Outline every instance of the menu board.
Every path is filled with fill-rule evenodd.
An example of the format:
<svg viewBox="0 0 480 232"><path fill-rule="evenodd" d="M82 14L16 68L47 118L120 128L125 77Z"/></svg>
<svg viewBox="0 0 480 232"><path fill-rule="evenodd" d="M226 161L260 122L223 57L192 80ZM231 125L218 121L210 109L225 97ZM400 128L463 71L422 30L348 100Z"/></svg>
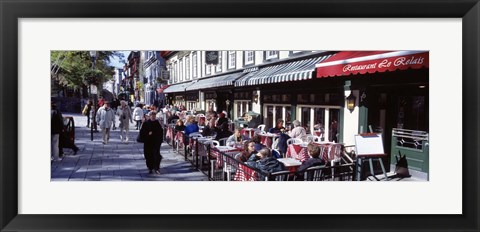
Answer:
<svg viewBox="0 0 480 232"><path fill-rule="evenodd" d="M367 134L363 134L355 135L355 151L357 156L365 157L372 156L378 156L385 155L384 150L382 135L381 134L373 133L369 133Z"/></svg>

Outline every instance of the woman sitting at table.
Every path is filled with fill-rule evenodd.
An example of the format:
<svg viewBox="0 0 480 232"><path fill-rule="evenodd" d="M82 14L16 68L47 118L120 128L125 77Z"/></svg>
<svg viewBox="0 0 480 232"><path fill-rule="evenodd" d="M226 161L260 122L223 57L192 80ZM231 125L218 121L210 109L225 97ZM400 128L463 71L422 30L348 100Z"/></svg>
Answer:
<svg viewBox="0 0 480 232"><path fill-rule="evenodd" d="M257 153L254 148L254 142L252 141L245 141L244 144L243 151L235 156L235 159L241 162L247 162L248 159L253 155Z"/></svg>
<svg viewBox="0 0 480 232"><path fill-rule="evenodd" d="M237 128L234 131L233 135L232 135L227 139L226 144L229 146L233 146L237 143L242 143L247 140L249 140L250 139L246 136L241 134L241 129Z"/></svg>
<svg viewBox="0 0 480 232"><path fill-rule="evenodd" d="M302 139L306 138L306 132L305 128L303 128L300 121L298 120L294 120L292 123L294 127L290 132L288 135L291 137L289 138L298 138L304 140Z"/></svg>
<svg viewBox="0 0 480 232"><path fill-rule="evenodd" d="M297 169L297 180L303 180L304 176L303 172L307 170L308 168L318 166L324 165L326 163L320 157L320 148L310 143L307 147L307 151L309 155L312 157L308 159L303 162L301 166ZM314 174L312 173L308 173L309 177L307 178L311 179L310 176Z"/></svg>
<svg viewBox="0 0 480 232"><path fill-rule="evenodd" d="M256 155L252 155L247 162L247 165L252 166L250 167L256 168L269 173L281 171L285 170L285 165L276 159L272 157L272 155L269 149L267 148L262 148ZM256 156L260 158L256 158L253 156Z"/></svg>
<svg viewBox="0 0 480 232"><path fill-rule="evenodd" d="M271 133L277 134L281 133L285 131L285 128L283 126L284 121L282 119L278 119L277 122L276 126L272 128L270 128L268 132Z"/></svg>
<svg viewBox="0 0 480 232"><path fill-rule="evenodd" d="M183 121L179 119L176 124L175 129L177 132L181 132L179 131L183 132L184 131L186 126L184 125Z"/></svg>

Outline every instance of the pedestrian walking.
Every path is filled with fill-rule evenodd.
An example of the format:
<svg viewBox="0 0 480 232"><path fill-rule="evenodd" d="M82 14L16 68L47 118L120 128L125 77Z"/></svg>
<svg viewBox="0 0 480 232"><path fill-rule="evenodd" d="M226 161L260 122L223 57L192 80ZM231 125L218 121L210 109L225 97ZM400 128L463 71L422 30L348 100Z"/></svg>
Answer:
<svg viewBox="0 0 480 232"><path fill-rule="evenodd" d="M107 144L109 140L110 136L110 129L115 120L115 115L114 111L110 108L110 103L107 101L105 101L103 106L98 110L96 117L97 122L100 127L102 131L103 137L103 144Z"/></svg>
<svg viewBox="0 0 480 232"><path fill-rule="evenodd" d="M92 100L88 100L88 101L83 110L82 113L85 116L87 116L87 123L86 127L90 127L90 120L91 112L90 114L92 107L93 103Z"/></svg>
<svg viewBox="0 0 480 232"><path fill-rule="evenodd" d="M141 104L137 104L134 110L133 115L134 119L136 123L136 130L138 130L140 129L142 120L144 116L143 111L141 107Z"/></svg>
<svg viewBox="0 0 480 232"><path fill-rule="evenodd" d="M132 113L130 108L125 100L120 100L120 105L117 110L117 114L119 117L119 128L121 133L120 136L121 142L128 142L129 140L129 127L130 123L133 123L132 117Z"/></svg>
<svg viewBox="0 0 480 232"><path fill-rule="evenodd" d="M61 159L59 155L59 138L64 128L63 119L63 117L61 113L57 108L56 104L52 101L51 104L51 152L52 152L51 156L54 162L55 161L60 161Z"/></svg>
<svg viewBox="0 0 480 232"><path fill-rule="evenodd" d="M150 111L148 115L148 119L142 124L140 131L140 135L143 139L144 143L144 156L146 161L146 165L149 170L150 175L155 171L156 174L160 174L160 164L163 157L161 156L160 151L161 144L163 143L163 130L159 122L156 118L156 111Z"/></svg>

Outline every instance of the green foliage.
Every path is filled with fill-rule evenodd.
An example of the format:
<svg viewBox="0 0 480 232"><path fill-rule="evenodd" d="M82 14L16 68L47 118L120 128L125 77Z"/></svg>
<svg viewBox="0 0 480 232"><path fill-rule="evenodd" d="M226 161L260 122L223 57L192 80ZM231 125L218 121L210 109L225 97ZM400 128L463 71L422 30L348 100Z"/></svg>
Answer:
<svg viewBox="0 0 480 232"><path fill-rule="evenodd" d="M90 84L102 85L106 80L111 80L114 73L114 67L107 65L114 56L121 58L123 58L123 54L118 52L110 51L101 51L97 52L97 56L94 68L93 66L91 57L88 51L51 51L51 63L52 71L51 76L52 80L60 85L60 86L72 88L78 90Z"/></svg>

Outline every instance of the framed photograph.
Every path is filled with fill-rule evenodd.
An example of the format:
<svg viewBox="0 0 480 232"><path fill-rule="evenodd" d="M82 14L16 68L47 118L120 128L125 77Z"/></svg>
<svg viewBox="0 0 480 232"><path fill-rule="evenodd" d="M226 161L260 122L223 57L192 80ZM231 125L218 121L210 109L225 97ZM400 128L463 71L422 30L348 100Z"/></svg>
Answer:
<svg viewBox="0 0 480 232"><path fill-rule="evenodd" d="M287 1L171 1L155 0L138 2L133 0L117 1L0 1L1 64L0 171L0 231L7 231L307 231L438 231L447 229L453 231L479 231L478 120L480 36L480 5L477 0L455 1L349 1L345 0ZM289 51L290 59L298 59L306 51L353 51L358 50L381 51L428 51L429 66L428 75L429 92L426 101L430 101L430 180L423 182L348 182L311 185L298 183L281 185L273 184L170 181L129 182L97 181L50 181L50 160L40 159L49 153L48 123L50 92L50 51L88 51L143 51L148 50L197 51L189 55L188 66L203 51L234 51L239 54L252 52L252 59L268 58L265 62L276 62L281 55L273 52L263 56L254 51ZM273 106L293 100L319 103L343 101L341 97L329 92L288 95L279 92L264 96L252 95L252 90L233 94L242 101L265 101ZM187 95L173 100L197 103L197 97ZM218 98L215 92L205 93L206 101ZM243 56L234 56L238 63L244 62ZM197 74L207 72L200 67Z"/></svg>

